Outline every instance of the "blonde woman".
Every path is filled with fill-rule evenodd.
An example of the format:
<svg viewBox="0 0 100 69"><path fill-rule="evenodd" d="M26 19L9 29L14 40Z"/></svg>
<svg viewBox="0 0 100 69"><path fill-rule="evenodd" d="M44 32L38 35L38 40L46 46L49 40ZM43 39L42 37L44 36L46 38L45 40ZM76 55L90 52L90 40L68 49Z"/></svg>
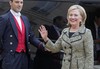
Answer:
<svg viewBox="0 0 100 69"><path fill-rule="evenodd" d="M62 65L62 69L93 69L94 62L92 61L94 60L93 55L93 40L92 35L90 30L85 27L85 23L87 16L85 11L83 7L79 5L72 5L68 10L67 16L68 24L69 27L68 27L63 30L61 35L58 40L57 40L55 44L47 37L48 35L48 33L46 29L43 25L40 27L39 31L42 37L46 44L45 48L50 49L48 50L52 50L50 51L54 53L58 52L62 49L64 52L65 53L63 58Z"/></svg>

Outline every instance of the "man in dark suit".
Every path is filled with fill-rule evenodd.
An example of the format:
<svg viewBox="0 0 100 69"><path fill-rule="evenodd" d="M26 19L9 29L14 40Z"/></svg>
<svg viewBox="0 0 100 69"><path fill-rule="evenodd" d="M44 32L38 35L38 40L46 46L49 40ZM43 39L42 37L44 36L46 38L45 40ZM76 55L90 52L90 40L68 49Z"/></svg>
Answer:
<svg viewBox="0 0 100 69"><path fill-rule="evenodd" d="M35 37L33 32L32 32L28 18L20 13L21 9L22 11L23 4L23 0L10 0L9 2L11 7L10 11L9 11L3 15L1 16L0 17L0 43L3 50L1 54L1 55L3 59L2 64L2 68L5 69L28 69L28 64L29 60L28 62L29 58L28 60L29 55L28 54L28 50L30 43L37 47L37 48L44 49L43 46L42 42L41 42Z"/></svg>
<svg viewBox="0 0 100 69"><path fill-rule="evenodd" d="M2 69L2 59L1 54L2 50L0 48L0 69Z"/></svg>
<svg viewBox="0 0 100 69"><path fill-rule="evenodd" d="M99 9L97 10L96 10L94 23L95 27L95 31L97 32L93 32L96 34L96 39L94 40L96 49L95 48L96 52L97 58L96 56L97 60L97 64L100 64L100 9Z"/></svg>
<svg viewBox="0 0 100 69"><path fill-rule="evenodd" d="M34 69L61 69L61 63L63 55L63 52L55 53L51 53L50 51L46 51L37 49L35 58L34 59ZM48 31L48 35L49 33L48 37L54 42L58 39L63 28L66 27L66 19L65 18L61 16L58 16L54 18L53 21L53 25L50 26L46 25L45 26Z"/></svg>

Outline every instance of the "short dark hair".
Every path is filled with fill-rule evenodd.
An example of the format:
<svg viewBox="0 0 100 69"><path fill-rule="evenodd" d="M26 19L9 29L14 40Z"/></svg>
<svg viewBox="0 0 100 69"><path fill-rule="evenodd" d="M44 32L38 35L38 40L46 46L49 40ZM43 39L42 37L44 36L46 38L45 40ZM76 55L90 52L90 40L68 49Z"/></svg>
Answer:
<svg viewBox="0 0 100 69"><path fill-rule="evenodd" d="M57 26L59 28L64 28L66 26L67 22L66 18L62 16L57 16L53 18L53 25Z"/></svg>
<svg viewBox="0 0 100 69"><path fill-rule="evenodd" d="M54 24L55 24L59 21L64 20L64 17L62 16L56 16L55 18L54 16L53 23Z"/></svg>

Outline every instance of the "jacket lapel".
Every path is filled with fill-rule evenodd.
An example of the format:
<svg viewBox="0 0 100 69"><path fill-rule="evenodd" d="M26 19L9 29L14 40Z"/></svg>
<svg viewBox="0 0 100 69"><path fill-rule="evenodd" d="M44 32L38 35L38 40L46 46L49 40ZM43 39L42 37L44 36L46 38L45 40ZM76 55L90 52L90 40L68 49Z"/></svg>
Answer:
<svg viewBox="0 0 100 69"><path fill-rule="evenodd" d="M83 35L86 31L86 29L85 25L81 25L78 31L73 34L72 37L71 39L70 37L71 43L78 41L82 39L82 33Z"/></svg>
<svg viewBox="0 0 100 69"><path fill-rule="evenodd" d="M82 25L79 30L72 35L70 39L69 36L69 28L65 28L67 29L62 33L64 33L62 37L64 41L70 44L71 43L78 41L82 39L82 33L83 35L86 31L86 29L84 25Z"/></svg>
<svg viewBox="0 0 100 69"><path fill-rule="evenodd" d="M25 27L26 38L28 41L28 27L27 23L28 25L27 20L23 15L21 17L24 23Z"/></svg>
<svg viewBox="0 0 100 69"><path fill-rule="evenodd" d="M14 20L13 15L12 16L11 12L9 12L9 16L12 27L17 38L18 36L18 34L16 24ZM25 32L27 37L26 38L28 41L28 28L27 30L28 27L26 18L22 15L21 17L24 23L25 27Z"/></svg>
<svg viewBox="0 0 100 69"><path fill-rule="evenodd" d="M11 11L9 14L10 14L9 18L10 16L10 21L13 29L16 36L17 38L18 36L18 34L16 25L12 14L11 15Z"/></svg>
<svg viewBox="0 0 100 69"><path fill-rule="evenodd" d="M69 32L69 28L65 28L62 33L63 35L62 34L62 38L66 43L70 44Z"/></svg>

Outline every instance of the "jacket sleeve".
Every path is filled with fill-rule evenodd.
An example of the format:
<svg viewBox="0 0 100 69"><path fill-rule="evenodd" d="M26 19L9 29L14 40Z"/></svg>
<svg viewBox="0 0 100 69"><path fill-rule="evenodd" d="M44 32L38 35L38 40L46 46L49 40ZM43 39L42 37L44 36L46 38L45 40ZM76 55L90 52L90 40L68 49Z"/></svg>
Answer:
<svg viewBox="0 0 100 69"><path fill-rule="evenodd" d="M42 42L37 38L32 30L32 28L29 22L28 26L29 24L28 32L28 36L27 36L30 43L36 47L37 48L42 50L43 48L44 50L44 43Z"/></svg>
<svg viewBox="0 0 100 69"><path fill-rule="evenodd" d="M55 43L53 43L49 38L48 42L47 42L45 47L51 51L52 53L56 53L60 51L62 49L61 42L61 35Z"/></svg>
<svg viewBox="0 0 100 69"><path fill-rule="evenodd" d="M91 32L89 29L87 29L85 34L84 41L84 46L85 58L85 68L83 69L93 69L94 62L92 61L94 60L93 55L94 51L93 53L93 40Z"/></svg>
<svg viewBox="0 0 100 69"><path fill-rule="evenodd" d="M44 43L42 42L37 38L35 36L33 32L30 32L29 39L30 43L32 44L39 49L44 49Z"/></svg>
<svg viewBox="0 0 100 69"><path fill-rule="evenodd" d="M5 32L7 20L2 16L0 16L0 49L2 49L2 41L3 35Z"/></svg>

